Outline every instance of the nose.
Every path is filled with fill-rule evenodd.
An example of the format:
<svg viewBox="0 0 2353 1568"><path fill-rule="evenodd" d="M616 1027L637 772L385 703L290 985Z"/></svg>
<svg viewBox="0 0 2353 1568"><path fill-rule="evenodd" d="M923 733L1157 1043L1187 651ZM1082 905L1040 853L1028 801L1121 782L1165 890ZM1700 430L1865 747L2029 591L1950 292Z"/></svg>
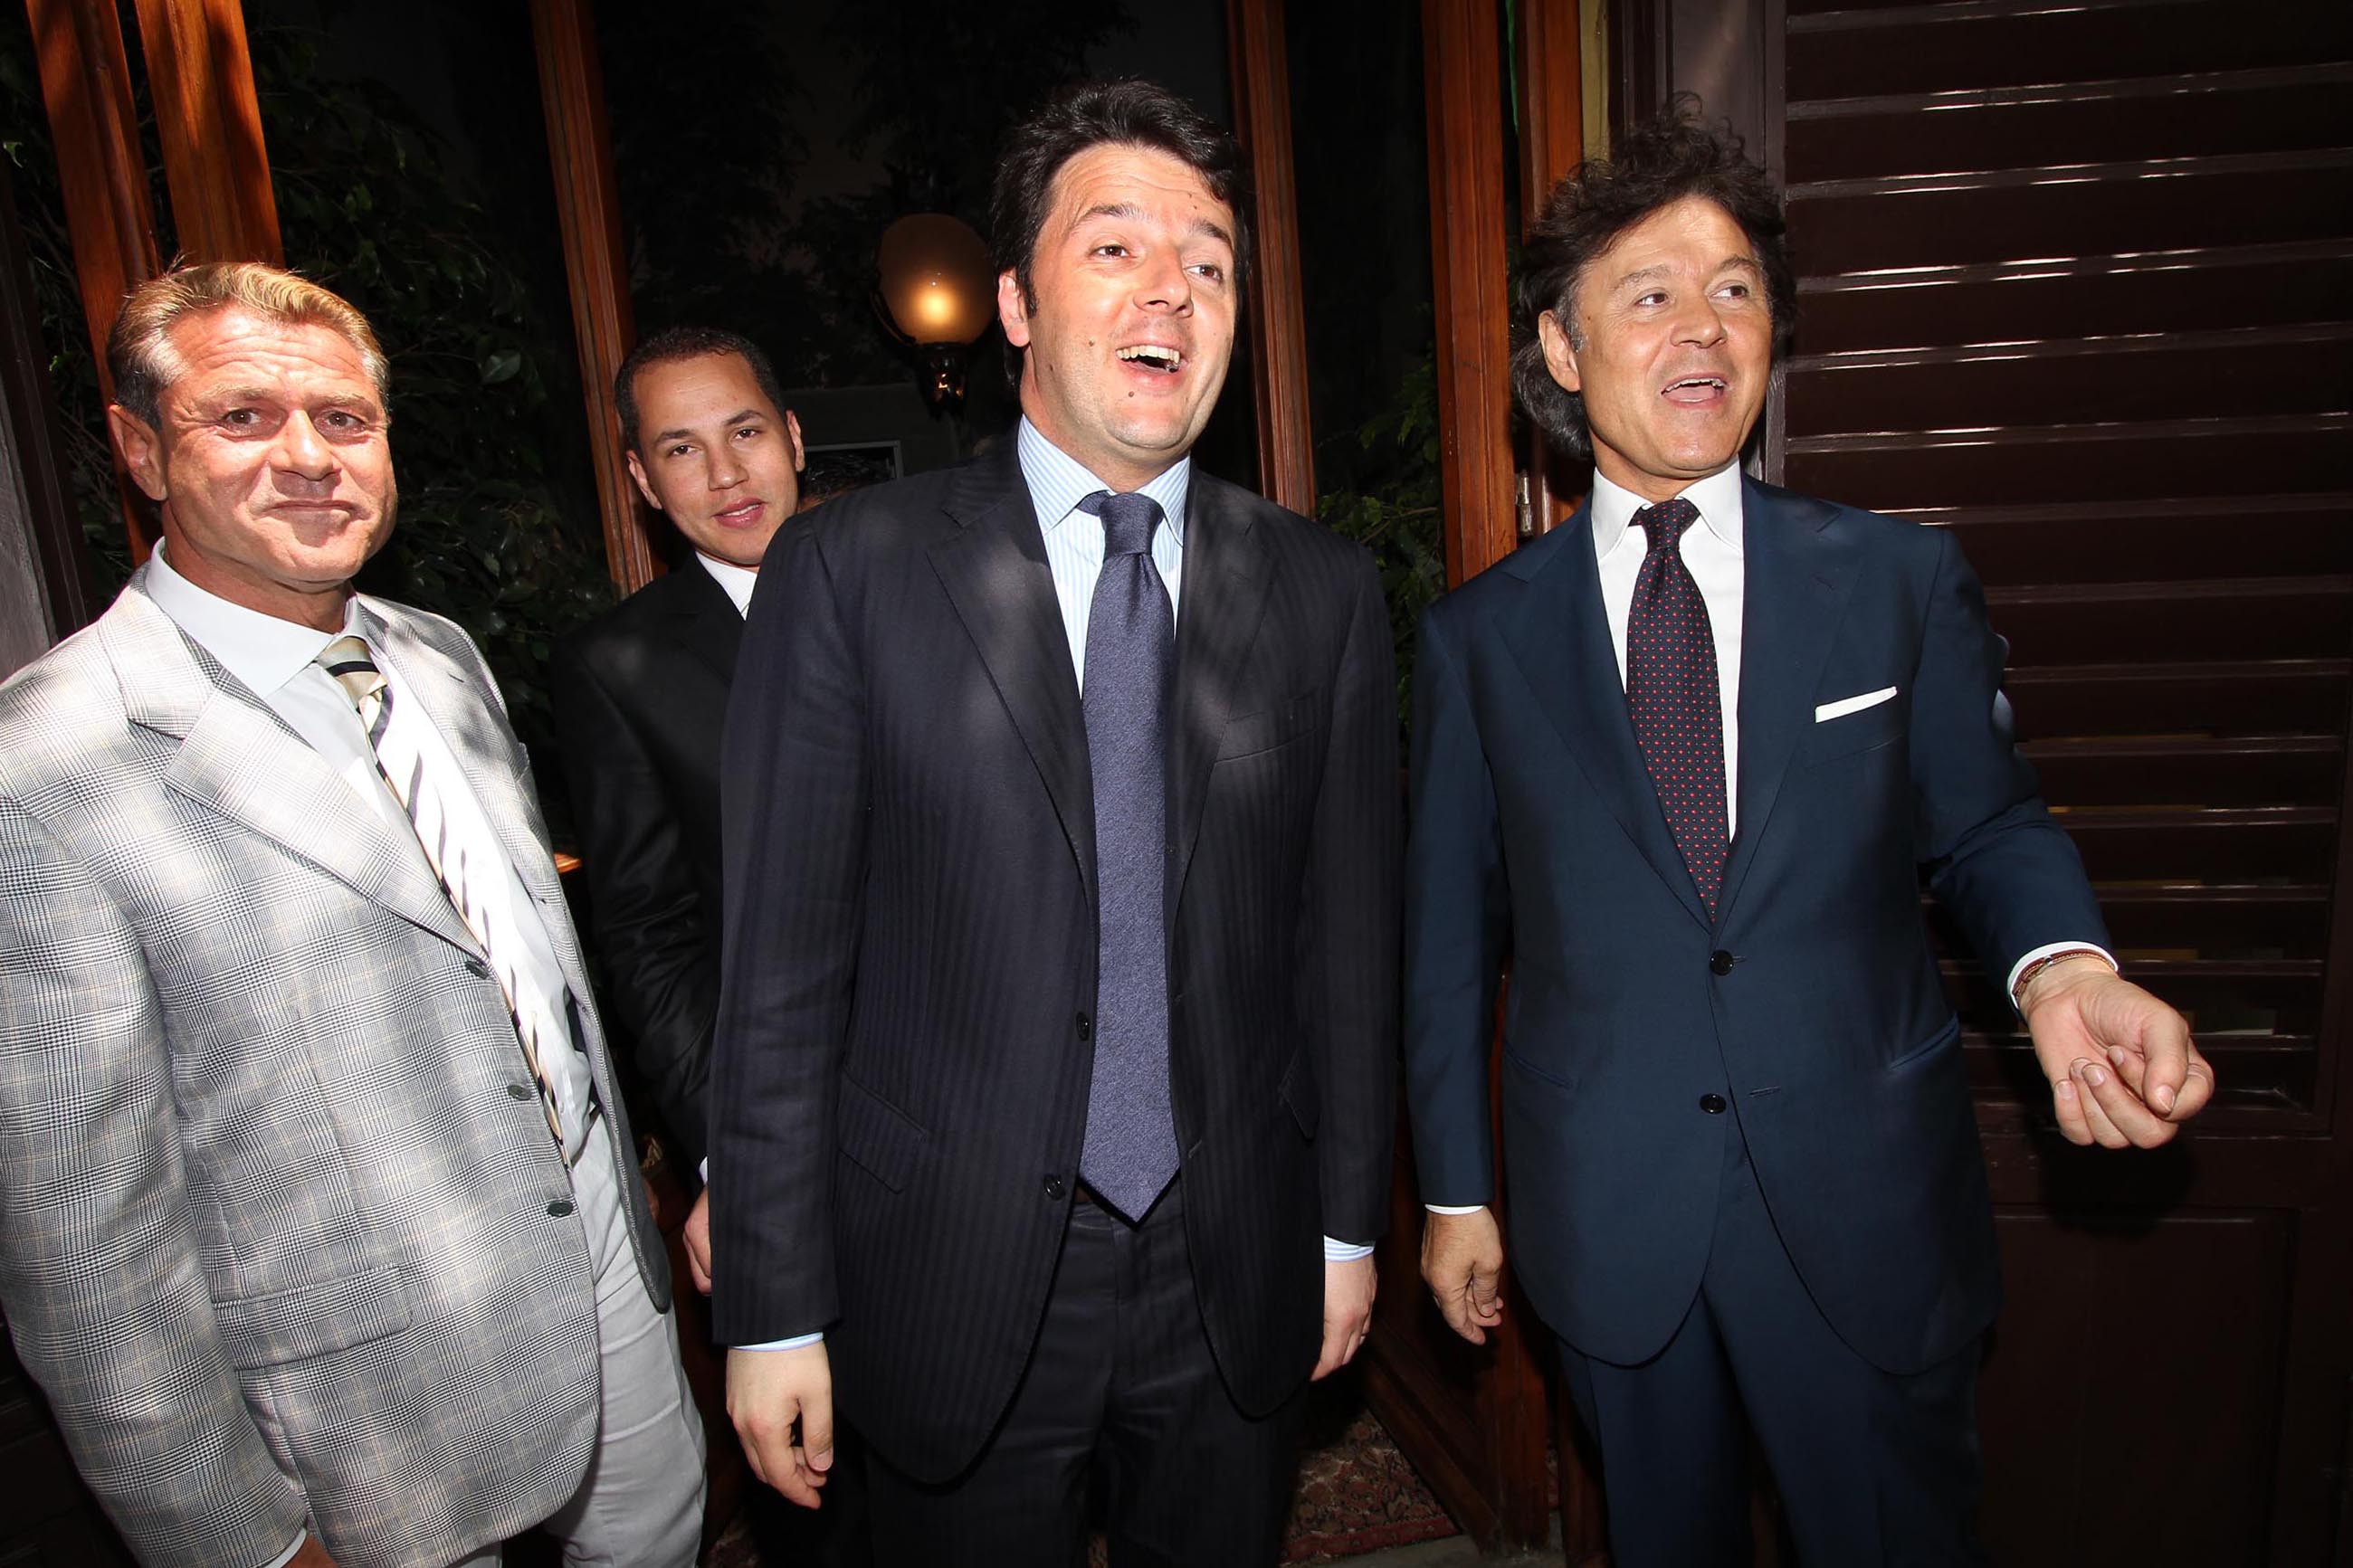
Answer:
<svg viewBox="0 0 2353 1568"><path fill-rule="evenodd" d="M1183 313L1189 310L1191 276L1176 253L1172 250L1156 253L1139 271L1136 281L1136 300L1139 306L1146 310Z"/></svg>
<svg viewBox="0 0 2353 1568"><path fill-rule="evenodd" d="M296 409L288 416L281 429L279 449L280 465L290 472L308 479L323 479L332 475L337 465L332 447L322 436L307 411Z"/></svg>
<svg viewBox="0 0 2353 1568"><path fill-rule="evenodd" d="M714 489L730 489L743 482L747 476L747 469L733 440L723 439L711 447L707 471L710 487Z"/></svg>
<svg viewBox="0 0 2353 1568"><path fill-rule="evenodd" d="M1725 323L1712 299L1704 294L1685 295L1680 302L1673 325L1676 341L1701 346L1709 346L1722 340L1725 334Z"/></svg>

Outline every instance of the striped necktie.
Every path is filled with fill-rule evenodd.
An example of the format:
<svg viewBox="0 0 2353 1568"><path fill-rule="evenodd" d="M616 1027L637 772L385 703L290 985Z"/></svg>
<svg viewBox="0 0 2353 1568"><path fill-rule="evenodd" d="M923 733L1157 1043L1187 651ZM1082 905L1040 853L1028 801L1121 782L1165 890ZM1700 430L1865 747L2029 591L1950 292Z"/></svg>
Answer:
<svg viewBox="0 0 2353 1568"><path fill-rule="evenodd" d="M501 960L501 949L520 944L496 939L501 918L492 902L510 870L503 859L463 844L408 727L415 720L396 721L394 694L363 637L346 635L327 645L316 660L352 700L377 758L378 773L403 810L445 894L479 944L501 988L551 1131L561 1149L565 1143L559 1088L543 1058L543 1051L569 1046L549 1005L533 991L527 1003L511 959Z"/></svg>

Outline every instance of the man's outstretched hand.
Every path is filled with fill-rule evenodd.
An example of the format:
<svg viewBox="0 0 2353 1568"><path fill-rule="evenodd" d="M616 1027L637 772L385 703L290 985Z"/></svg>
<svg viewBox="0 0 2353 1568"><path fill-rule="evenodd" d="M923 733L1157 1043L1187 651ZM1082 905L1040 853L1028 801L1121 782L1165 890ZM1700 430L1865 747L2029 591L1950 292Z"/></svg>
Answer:
<svg viewBox="0 0 2353 1568"><path fill-rule="evenodd" d="M2113 1148L2161 1146L2208 1103L2215 1088L2212 1069L2192 1042L2183 1016L2148 992L2116 974L2095 955L2053 963L2028 983L2020 1003L2041 1067L2052 1085L2059 1129L2071 1142Z"/></svg>

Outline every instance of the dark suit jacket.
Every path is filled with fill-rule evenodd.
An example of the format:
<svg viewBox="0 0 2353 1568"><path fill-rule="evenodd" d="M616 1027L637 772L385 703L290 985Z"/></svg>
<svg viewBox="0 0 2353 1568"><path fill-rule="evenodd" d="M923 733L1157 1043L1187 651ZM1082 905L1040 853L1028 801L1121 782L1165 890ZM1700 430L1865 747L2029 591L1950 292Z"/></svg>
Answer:
<svg viewBox="0 0 2353 1568"><path fill-rule="evenodd" d="M1088 1094L1097 961L1092 793L1079 691L1039 527L1009 441L990 458L843 497L771 547L739 665L725 759L728 936L712 1097L716 1333L732 1344L826 1330L840 1405L882 1453L920 1479L946 1479L973 1458L1009 1399L1037 1331L1075 1185ZM1391 637L1377 575L1363 552L1303 519L1196 471L1187 517L1169 809L1170 1066L1190 1256L1208 1337L1233 1397L1252 1413L1275 1406L1312 1369L1320 1339L1324 1234L1372 1240L1384 1227L1393 1101L1398 808Z"/></svg>
<svg viewBox="0 0 2353 1568"><path fill-rule="evenodd" d="M712 1032L718 1004L720 937L720 752L729 692L744 618L710 574L691 560L571 635L555 650L552 688L590 893L594 939L606 967L610 1001L633 1045L630 1064L650 1095L667 1146L691 1172L706 1155L705 1105Z"/></svg>
<svg viewBox="0 0 2353 1568"><path fill-rule="evenodd" d="M1512 958L1501 1086L1508 1217L1515 1272L1546 1321L1587 1354L1630 1364L1662 1348L1694 1297L1708 1249L1727 1137L1743 1136L1780 1235L1819 1307L1853 1349L1890 1372L1915 1372L1950 1354L1989 1322L1999 1300L1990 1210L1957 1033L1921 918L1919 868L1997 975L2034 946L2105 937L2082 865L2014 748L1998 688L2004 656L1975 577L1949 534L1752 483L1745 484L1745 580L1736 825L1718 917L1711 923L1672 839L1633 738L1584 512L1436 605L1424 620L1417 673L1407 949L1408 1071L1422 1196L1441 1205L1493 1198L1489 1061L1497 970ZM1817 723L1815 707L1893 686L1893 700Z"/></svg>

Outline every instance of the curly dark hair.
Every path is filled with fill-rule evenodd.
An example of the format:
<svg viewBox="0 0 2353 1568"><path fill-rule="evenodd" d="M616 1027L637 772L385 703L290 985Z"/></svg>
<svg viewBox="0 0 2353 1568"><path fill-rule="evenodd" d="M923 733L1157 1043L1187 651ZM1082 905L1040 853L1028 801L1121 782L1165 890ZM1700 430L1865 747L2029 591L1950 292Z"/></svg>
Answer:
<svg viewBox="0 0 2353 1568"><path fill-rule="evenodd" d="M638 374L650 366L717 354L734 354L744 360L759 390L780 415L787 406L769 356L749 339L723 329L694 325L678 325L664 328L642 340L626 357L615 374L615 400L626 451L640 452L639 411L634 389Z"/></svg>
<svg viewBox="0 0 2353 1568"><path fill-rule="evenodd" d="M1250 270L1250 216L1245 163L1232 136L1180 97L1147 80L1084 81L1064 89L1009 132L998 162L991 201L992 252L998 269L1013 271L1026 304L1034 309L1033 266L1037 245L1048 215L1054 176L1069 160L1099 144L1128 144L1174 155L1199 174L1210 194L1234 213L1235 286L1246 287ZM1008 347L1008 371L1018 381L1021 351Z"/></svg>
<svg viewBox="0 0 2353 1568"><path fill-rule="evenodd" d="M1611 158L1583 161L1553 188L1525 245L1517 296L1511 370L1514 392L1528 418L1555 447L1579 459L1590 459L1591 445L1581 395L1561 387L1549 374L1537 334L1537 320L1552 310L1576 347L1583 347L1576 322L1577 291L1586 268L1631 228L1667 206L1692 196L1714 202L1745 232L1762 268L1773 329L1772 353L1776 363L1788 353L1796 325L1796 283L1787 258L1779 194L1764 168L1746 157L1741 140L1725 126L1707 126L1695 94L1672 97L1658 115L1617 140Z"/></svg>

